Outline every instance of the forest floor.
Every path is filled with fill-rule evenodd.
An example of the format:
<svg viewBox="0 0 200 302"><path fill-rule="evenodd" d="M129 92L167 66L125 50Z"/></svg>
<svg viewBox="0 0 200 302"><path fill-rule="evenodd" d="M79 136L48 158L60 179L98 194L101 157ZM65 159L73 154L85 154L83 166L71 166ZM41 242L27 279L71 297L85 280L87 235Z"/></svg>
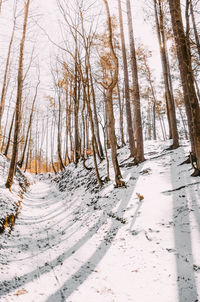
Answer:
<svg viewBox="0 0 200 302"><path fill-rule="evenodd" d="M106 184L99 190L95 184L94 172L83 170L81 165L75 168L71 164L65 172L53 179L42 178L37 180L23 196L22 207L12 231L6 230L0 237L0 301L35 302L58 302L62 301L77 302L159 302L199 302L200 282L200 178L191 178L190 165L179 165L188 155L189 148L187 142L181 142L181 147L173 151L162 151L167 147L166 143L156 142L147 142L145 148L145 156L147 160L139 166L132 167L128 164L132 160L125 160L129 154L126 147L119 150L119 159L123 165L122 169L123 177L126 182L126 188L114 188L113 181ZM105 163L100 163L100 169L101 175L105 174Z"/></svg>

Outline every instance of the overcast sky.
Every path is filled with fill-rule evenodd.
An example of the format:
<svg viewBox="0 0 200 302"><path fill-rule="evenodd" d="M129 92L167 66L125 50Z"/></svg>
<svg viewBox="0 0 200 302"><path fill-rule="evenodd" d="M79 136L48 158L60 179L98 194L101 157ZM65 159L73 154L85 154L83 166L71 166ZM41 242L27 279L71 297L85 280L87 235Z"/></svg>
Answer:
<svg viewBox="0 0 200 302"><path fill-rule="evenodd" d="M37 40L35 48L37 53L39 54L41 67L41 82L40 95L46 95L50 93L49 87L52 80L50 70L50 58L55 56L58 50L48 39L46 33L50 36L52 40L58 43L62 40L60 33L60 29L59 24L62 18L57 5L57 0L48 0L44 1L38 0L31 0L31 9L30 11L34 21L31 25L33 33L34 39L36 38ZM151 61L151 64L154 69L158 82L160 79L160 72L161 68L160 61L157 38L151 24L150 16L147 24L144 20L146 16L143 10L147 9L145 0L135 0L131 1L133 17L134 33L136 40L141 42L153 51L153 57ZM12 27L12 5L7 4L10 2L12 4L14 0L9 0L4 5L2 9L2 15L0 19L0 35L2 50L0 54L1 58L6 55ZM109 5L112 13L114 13L118 18L117 4L117 0L110 0ZM103 0L96 0L96 9L105 13L105 10ZM125 9L126 11L125 1L122 1L122 5L124 12L124 20L125 34L127 31L127 23ZM36 19L38 23L45 31L41 30L38 26L33 24ZM128 36L126 35L126 41L128 45ZM68 2L72 1L73 4L74 0L68 0ZM25 0L19 0L21 3ZM106 20L106 14L105 16L105 22ZM16 33L20 36L20 33Z"/></svg>

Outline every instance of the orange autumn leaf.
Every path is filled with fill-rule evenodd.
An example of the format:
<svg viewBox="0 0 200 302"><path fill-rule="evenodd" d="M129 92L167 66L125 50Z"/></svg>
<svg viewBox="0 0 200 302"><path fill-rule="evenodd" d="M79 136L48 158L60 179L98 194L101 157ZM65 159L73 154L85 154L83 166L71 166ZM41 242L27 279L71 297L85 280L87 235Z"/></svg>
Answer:
<svg viewBox="0 0 200 302"><path fill-rule="evenodd" d="M20 291L19 289L15 295L17 296L26 294L28 292L24 289L21 289Z"/></svg>
<svg viewBox="0 0 200 302"><path fill-rule="evenodd" d="M144 196L139 193L136 193L136 194L140 201L142 201L144 198Z"/></svg>

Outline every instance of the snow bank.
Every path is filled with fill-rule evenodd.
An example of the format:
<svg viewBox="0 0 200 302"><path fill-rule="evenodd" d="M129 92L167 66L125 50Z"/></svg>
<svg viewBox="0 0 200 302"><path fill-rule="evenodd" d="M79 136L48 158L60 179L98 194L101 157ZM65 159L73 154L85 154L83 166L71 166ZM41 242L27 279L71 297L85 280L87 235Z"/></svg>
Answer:
<svg viewBox="0 0 200 302"><path fill-rule="evenodd" d="M27 190L26 189L28 185L32 182L32 180L31 176L23 173L18 169L17 170L15 178L14 176L14 181L11 193L5 186L5 184L7 177L9 169L9 161L6 157L1 154L0 155L0 233L3 232L5 227L13 224L19 208L22 198L22 193Z"/></svg>

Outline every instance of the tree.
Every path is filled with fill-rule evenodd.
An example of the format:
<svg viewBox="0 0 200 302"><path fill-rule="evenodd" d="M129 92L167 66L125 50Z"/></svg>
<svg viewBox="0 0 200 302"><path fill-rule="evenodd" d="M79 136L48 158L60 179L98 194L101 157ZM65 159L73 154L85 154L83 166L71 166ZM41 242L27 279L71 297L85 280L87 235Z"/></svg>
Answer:
<svg viewBox="0 0 200 302"><path fill-rule="evenodd" d="M148 96L150 95L152 100L153 108L153 117L152 121L153 125L153 139L155 140L157 139L156 128L156 114L157 98L156 93L153 76L152 74L152 70L151 70L149 65L148 58L152 56L151 51L146 50L143 46L143 45L140 44L137 49L137 55L139 63L140 63L139 70L142 76L146 79L149 86L148 90L147 88ZM149 118L150 116L150 111L149 113Z"/></svg>
<svg viewBox="0 0 200 302"><path fill-rule="evenodd" d="M24 16L23 31L20 46L19 60L18 75L17 96L15 112L15 122L14 137L12 153L8 176L5 186L10 189L13 183L13 178L15 173L18 151L18 141L20 129L21 111L22 98L23 82L23 66L24 54L24 50L26 35L28 18L29 10L30 0L27 0L24 4Z"/></svg>
<svg viewBox="0 0 200 302"><path fill-rule="evenodd" d="M130 0L126 0L127 10L128 23L129 35L130 51L131 69L132 73L133 91L133 103L134 107L135 127L136 137L137 147L136 160L135 158L136 163L142 162L145 160L144 157L143 137L142 126L141 114L140 101L140 95L138 77L138 73L136 55L134 37L132 21L132 15L131 11Z"/></svg>
<svg viewBox="0 0 200 302"><path fill-rule="evenodd" d="M34 108L37 97L38 89L40 82L39 80L38 83L36 87L35 94L33 99L31 111L28 125L26 136L25 140L24 147L21 158L20 162L18 164L20 168L22 167L24 162L26 149L28 144L29 137L31 130L32 122L33 118Z"/></svg>
<svg viewBox="0 0 200 302"><path fill-rule="evenodd" d="M164 83L165 87L165 91L166 103L169 115L169 124L173 141L173 143L171 147L170 145L170 149L174 149L178 148L179 144L178 137L178 133L176 119L175 103L174 102L173 92L170 88L170 84L169 81L170 75L168 61L166 45L166 37L164 21L163 2L160 0L154 0L154 7L156 23L157 33L159 44L161 57L163 74Z"/></svg>
<svg viewBox="0 0 200 302"><path fill-rule="evenodd" d="M126 113L128 133L130 148L130 156L133 157L136 155L135 145L134 141L133 130L132 116L130 102L130 96L129 83L129 79L128 68L126 51L125 42L124 31L123 24L123 20L121 4L121 0L118 0L118 7L119 15L120 29L121 45L123 62L124 78L125 93L126 105Z"/></svg>
<svg viewBox="0 0 200 302"><path fill-rule="evenodd" d="M4 111L5 103L6 93L8 85L7 86L9 68L11 52L12 48L16 26L16 6L15 4L14 13L14 19L12 32L9 44L7 56L5 68L4 73L2 88L1 92L0 103L0 133L1 135L2 122L2 118ZM0 12L1 10L1 1L0 3Z"/></svg>
<svg viewBox="0 0 200 302"><path fill-rule="evenodd" d="M195 38L196 45L198 53L199 59L200 57L200 44L199 35L197 29L195 17L194 12L193 4L193 0L190 0L189 2L191 14L192 21L194 34Z"/></svg>
<svg viewBox="0 0 200 302"><path fill-rule="evenodd" d="M117 144L115 130L115 124L113 108L112 94L115 87L118 81L118 59L115 53L112 40L112 30L110 12L107 0L103 0L106 8L107 18L107 22L109 37L108 41L109 41L110 54L114 65L114 68L112 80L108 84L102 83L102 86L105 88L106 92L106 106L108 117L108 124L109 134L111 146L111 153L113 165L115 173L115 177L116 187L120 187L125 185L125 183L121 180L122 176L120 170L117 157Z"/></svg>
<svg viewBox="0 0 200 302"><path fill-rule="evenodd" d="M170 11L172 26L176 44L177 55L179 64L179 67L184 95L184 99L190 132L191 144L193 144L193 149L196 157L197 163L197 167L192 175L195 176L200 175L200 109L195 89L194 82L194 77L192 68L191 57L190 52L188 48L188 42L184 30L181 12L180 0L168 0L169 2Z"/></svg>

